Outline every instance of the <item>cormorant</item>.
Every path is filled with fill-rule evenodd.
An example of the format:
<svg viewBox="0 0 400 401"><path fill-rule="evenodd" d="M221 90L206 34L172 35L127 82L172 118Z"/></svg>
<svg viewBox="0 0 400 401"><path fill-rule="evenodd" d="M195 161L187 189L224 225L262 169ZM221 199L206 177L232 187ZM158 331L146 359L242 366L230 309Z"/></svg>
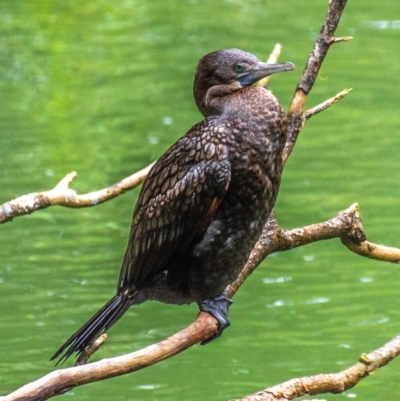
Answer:
<svg viewBox="0 0 400 401"><path fill-rule="evenodd" d="M196 302L201 310L212 314L219 322L218 337L229 324L227 316L231 300L222 295L225 287L235 279L247 260L275 203L280 183L282 168L282 152L286 138L287 119L276 98L264 88L253 86L256 81L273 73L295 69L293 63L265 64L250 54L237 49L226 49L209 53L200 60L194 80L194 97L198 108L206 118L194 126L159 158L145 179L134 211L128 243L117 286L117 294L63 344L52 358L63 362L74 352L80 354L121 317L130 306L152 299L167 303L181 304Z"/></svg>

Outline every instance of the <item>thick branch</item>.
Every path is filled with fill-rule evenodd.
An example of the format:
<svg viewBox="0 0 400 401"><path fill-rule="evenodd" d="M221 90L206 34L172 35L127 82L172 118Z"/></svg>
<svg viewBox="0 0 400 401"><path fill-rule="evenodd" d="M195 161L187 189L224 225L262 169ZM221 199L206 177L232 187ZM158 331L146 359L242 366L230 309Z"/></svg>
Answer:
<svg viewBox="0 0 400 401"><path fill-rule="evenodd" d="M400 263L400 249L381 245L375 244L366 240L366 235L364 231L358 209L358 204L354 204L347 209L338 213L335 217L325 222L311 225L296 229L288 230L281 230L278 225L275 217L271 215L245 266L238 277L225 291L226 296L233 296L234 294L248 277L267 256L275 252L280 252L319 241L337 238L350 250L358 255L377 260L393 263Z"/></svg>
<svg viewBox="0 0 400 401"><path fill-rule="evenodd" d="M336 238L345 238L345 240L353 244L358 244L366 238L358 211L358 205L354 204L347 209L339 213L333 218L325 222L290 230L281 230L274 216L271 215L245 266L239 276L225 291L227 296L232 296L239 288L247 278L266 257L272 253L284 251L314 242Z"/></svg>
<svg viewBox="0 0 400 401"><path fill-rule="evenodd" d="M206 313L200 312L197 318L191 325L163 341L149 346L138 351L125 355L104 360L97 362L65 369L56 370L39 379L24 386L12 393L4 397L0 397L0 401L38 401L45 400L56 395L62 394L78 386L130 373L152 365L166 359L183 351L195 344L206 340L212 336L217 332L218 324L216 320Z"/></svg>

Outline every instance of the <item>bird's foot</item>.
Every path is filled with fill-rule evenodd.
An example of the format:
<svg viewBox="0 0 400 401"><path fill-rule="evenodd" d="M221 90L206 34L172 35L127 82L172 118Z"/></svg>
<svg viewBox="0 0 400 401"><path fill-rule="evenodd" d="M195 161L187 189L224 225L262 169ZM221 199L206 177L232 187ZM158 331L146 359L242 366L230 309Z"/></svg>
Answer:
<svg viewBox="0 0 400 401"><path fill-rule="evenodd" d="M225 296L221 295L213 299L207 299L203 301L200 305L200 310L208 313L214 317L219 323L218 332L212 337L205 341L200 344L204 345L207 344L217 338L220 337L225 329L230 326L230 322L228 319L228 310L233 301Z"/></svg>

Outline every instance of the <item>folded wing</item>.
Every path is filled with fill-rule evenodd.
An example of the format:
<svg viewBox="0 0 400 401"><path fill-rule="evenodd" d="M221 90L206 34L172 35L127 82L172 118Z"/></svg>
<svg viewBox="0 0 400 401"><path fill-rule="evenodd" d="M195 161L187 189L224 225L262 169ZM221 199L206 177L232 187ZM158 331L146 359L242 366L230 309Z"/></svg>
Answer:
<svg viewBox="0 0 400 401"><path fill-rule="evenodd" d="M177 251L184 252L191 243L200 237L209 224L225 194L229 187L231 172L226 147L222 144L214 142L208 135L194 135L199 130L197 125L163 155L157 162L150 172L144 184L134 211L128 247L123 262L118 287L119 291L133 286L137 291L146 286L167 262L172 253ZM200 124L209 124L210 120L206 120Z"/></svg>

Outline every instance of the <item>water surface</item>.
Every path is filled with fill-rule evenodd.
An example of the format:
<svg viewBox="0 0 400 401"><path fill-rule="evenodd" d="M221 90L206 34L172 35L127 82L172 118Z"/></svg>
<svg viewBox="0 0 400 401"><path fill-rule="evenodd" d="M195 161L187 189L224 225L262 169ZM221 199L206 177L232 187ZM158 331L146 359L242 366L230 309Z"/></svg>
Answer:
<svg viewBox="0 0 400 401"><path fill-rule="evenodd" d="M32 191L51 189L67 172L76 170L80 175L72 187L84 193L113 183L150 163L201 118L192 101L191 86L195 66L201 55L219 48L239 47L264 59L277 41L283 44L282 61L293 61L298 71L274 76L270 87L286 109L325 14L328 1L225 1L219 0L154 2L134 0L85 2L37 0L22 1L2 0L0 10L0 203ZM338 371L356 362L360 354L383 344L397 334L400 320L399 267L364 259L350 253L337 240L312 245L275 255L263 263L237 294L230 314L232 325L222 338L205 347L197 346L176 357L134 374L75 389L74 396L83 399L124 400L224 400L245 395L296 376ZM307 104L309 108L347 87L353 87L352 95L307 123L286 168L276 210L281 226L290 228L325 220L355 202L359 202L369 240L399 247L400 143L398 110L400 79L398 1L390 0L377 3L349 0L337 35L353 35L354 41L332 47ZM138 193L137 189L95 208L72 210L55 207L17 219L1 227L0 268L0 393L6 393L54 369L48 358L72 332L113 295L126 242L131 214ZM160 340L186 326L197 314L196 306L174 307L150 302L130 310L109 332L110 338L94 359L109 357L137 349ZM388 399L400 395L397 361L344 395L349 398ZM326 396L329 400L344 396Z"/></svg>

